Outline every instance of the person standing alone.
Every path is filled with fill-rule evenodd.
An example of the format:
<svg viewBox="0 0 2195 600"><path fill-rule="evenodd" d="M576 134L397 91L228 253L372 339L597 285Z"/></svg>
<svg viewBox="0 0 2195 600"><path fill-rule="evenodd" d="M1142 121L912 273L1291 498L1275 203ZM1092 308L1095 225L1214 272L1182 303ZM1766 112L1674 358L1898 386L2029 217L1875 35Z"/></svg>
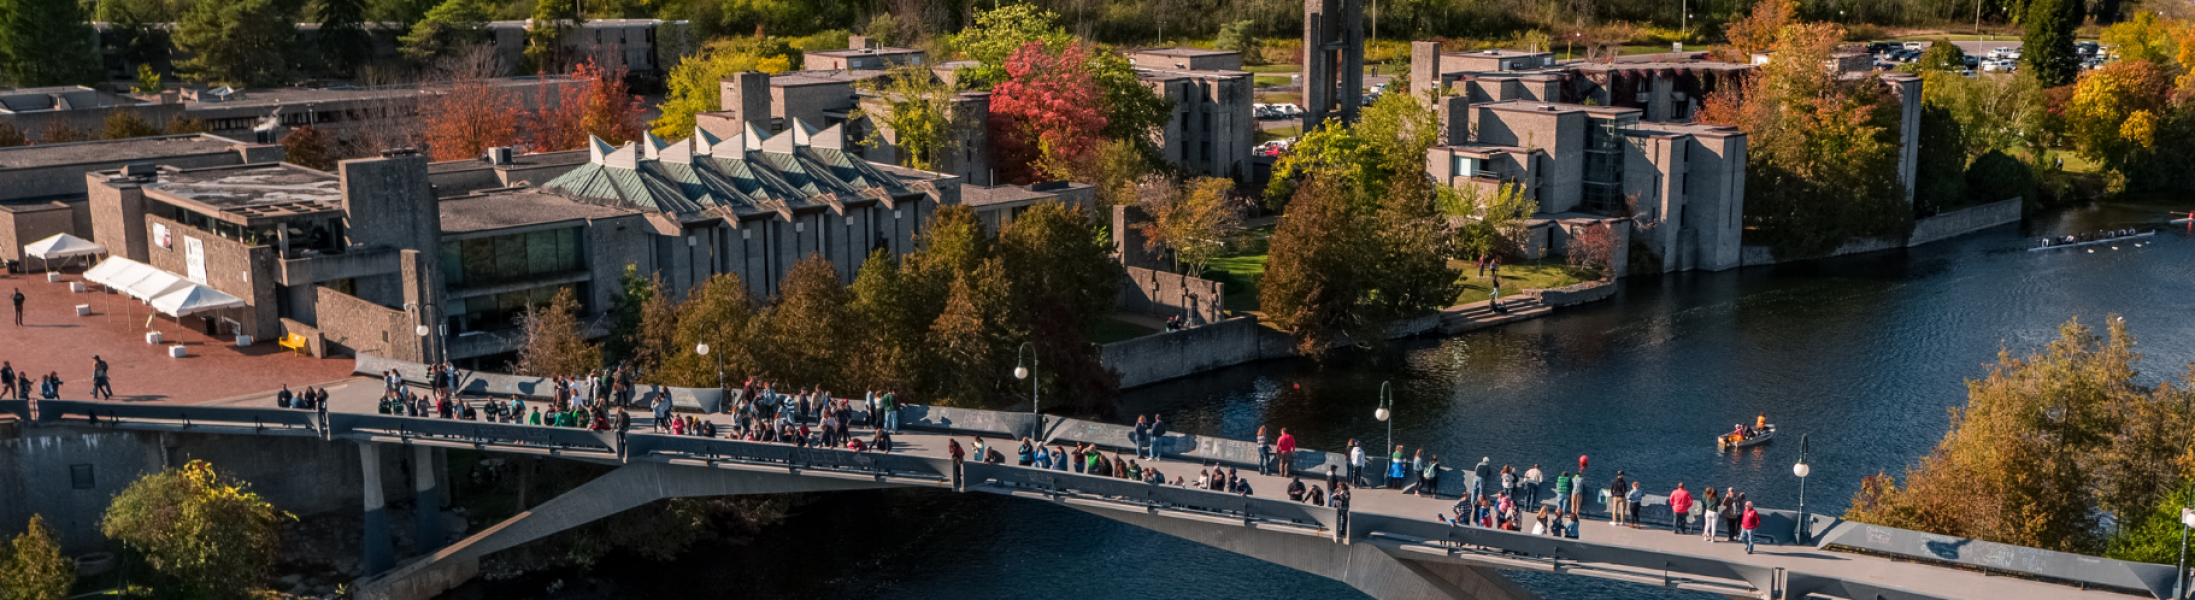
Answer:
<svg viewBox="0 0 2195 600"><path fill-rule="evenodd" d="M19 326L23 325L23 315L25 296L21 293L20 288L15 288L11 298L15 315L15 325Z"/></svg>
<svg viewBox="0 0 2195 600"><path fill-rule="evenodd" d="M106 399L112 399L113 395L110 384L108 363L99 356L95 355L92 396L93 400Z"/></svg>

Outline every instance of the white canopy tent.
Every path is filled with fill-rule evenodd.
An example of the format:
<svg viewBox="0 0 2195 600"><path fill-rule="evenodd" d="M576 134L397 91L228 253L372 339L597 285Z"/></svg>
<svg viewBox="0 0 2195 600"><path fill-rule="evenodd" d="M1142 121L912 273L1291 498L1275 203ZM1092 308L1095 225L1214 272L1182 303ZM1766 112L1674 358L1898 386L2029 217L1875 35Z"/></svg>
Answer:
<svg viewBox="0 0 2195 600"><path fill-rule="evenodd" d="M187 282L184 287L152 299L149 304L156 310L174 317L181 317L213 310L242 307L246 304L239 298L219 291L207 286Z"/></svg>
<svg viewBox="0 0 2195 600"><path fill-rule="evenodd" d="M98 244L66 233L62 233L25 245L23 249L24 256L40 258L50 268L52 260L83 256L93 256L106 253L106 249Z"/></svg>
<svg viewBox="0 0 2195 600"><path fill-rule="evenodd" d="M173 274L134 260L118 257L111 257L83 273L86 280L105 286L140 300L150 300L195 284Z"/></svg>

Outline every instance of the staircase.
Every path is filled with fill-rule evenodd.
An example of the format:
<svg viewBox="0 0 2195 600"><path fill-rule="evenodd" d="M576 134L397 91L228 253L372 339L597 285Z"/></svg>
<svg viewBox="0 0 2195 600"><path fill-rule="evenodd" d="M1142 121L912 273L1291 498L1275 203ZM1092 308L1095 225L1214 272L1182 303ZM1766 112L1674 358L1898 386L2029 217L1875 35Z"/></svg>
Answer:
<svg viewBox="0 0 2195 600"><path fill-rule="evenodd" d="M1489 300L1453 306L1442 310L1440 330L1442 334L1452 335L1519 321L1536 318L1552 313L1554 309L1532 296L1520 294L1502 297L1502 303L1507 312L1497 312L1492 309Z"/></svg>

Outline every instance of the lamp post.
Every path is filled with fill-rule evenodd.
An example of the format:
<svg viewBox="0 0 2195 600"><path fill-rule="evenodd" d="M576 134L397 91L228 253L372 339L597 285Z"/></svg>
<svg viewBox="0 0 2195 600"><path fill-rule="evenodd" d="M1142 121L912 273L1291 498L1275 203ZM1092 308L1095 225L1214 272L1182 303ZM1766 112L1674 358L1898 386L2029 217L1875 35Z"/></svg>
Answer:
<svg viewBox="0 0 2195 600"><path fill-rule="evenodd" d="M423 345L420 359L422 363L447 362L446 331L443 323L435 320L433 329L429 328L430 315L435 308L433 304L407 303L405 308L415 316L415 334L425 341L431 333L440 333L434 341L439 343ZM435 357L431 351L437 347L440 351L440 360L429 360Z"/></svg>
<svg viewBox="0 0 2195 600"><path fill-rule="evenodd" d="M727 384L723 370L721 356L715 356L715 363L719 381L720 390L725 390ZM699 343L695 348L696 353L703 356L709 356L711 352L711 347L706 343Z"/></svg>
<svg viewBox="0 0 2195 600"><path fill-rule="evenodd" d="M1383 447L1382 454L1394 448L1393 435L1391 381L1383 381L1380 390L1380 404L1374 413L1375 419L1387 423L1387 445Z"/></svg>
<svg viewBox="0 0 2195 600"><path fill-rule="evenodd" d="M1810 542L1810 522L1804 504L1804 490L1806 478L1810 475L1811 469L1807 462L1808 446L1808 437L1802 433L1800 444L1801 455L1798 462L1793 466L1793 472L1800 480L1799 507L1797 523L1794 538L1799 543L1804 544Z"/></svg>
<svg viewBox="0 0 2195 600"><path fill-rule="evenodd" d="M2175 584L2173 596L2175 600L2186 600L2188 577L2186 563L2187 545L2190 527L2195 527L2195 509L2183 507L2180 520L2183 526L2183 533L2181 541L2179 557L2175 572Z"/></svg>
<svg viewBox="0 0 2195 600"><path fill-rule="evenodd" d="M1027 379L1031 382L1032 390L1032 413L1036 418L1035 429L1032 433L1032 439L1042 439L1043 420L1040 412L1039 383L1035 370L1039 363L1039 359L1032 350L1032 342L1025 341L1017 349L1017 364L1013 371L1015 379ZM1028 366L1024 366L1023 360L1026 356Z"/></svg>

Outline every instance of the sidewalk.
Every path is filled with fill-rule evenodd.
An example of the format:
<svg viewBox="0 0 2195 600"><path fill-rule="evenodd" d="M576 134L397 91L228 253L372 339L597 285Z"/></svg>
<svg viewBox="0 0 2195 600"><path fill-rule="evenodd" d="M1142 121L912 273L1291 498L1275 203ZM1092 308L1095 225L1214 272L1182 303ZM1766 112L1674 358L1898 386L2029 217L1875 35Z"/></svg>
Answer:
<svg viewBox="0 0 2195 600"><path fill-rule="evenodd" d="M72 272L59 283L47 283L43 273L0 275L0 295L9 295L19 288L26 297L23 326L15 326L12 308L2 308L0 358L36 380L48 372L57 373L64 382L63 397L88 398L92 383L93 355L101 356L110 364L110 377L117 401L191 403L256 393L337 379L350 374L351 361L296 356L267 339L245 348L234 347L232 339L216 339L166 316L155 316L147 328L148 306L124 295L106 293L93 286L86 293L69 293L68 282L82 279ZM168 358L165 347L178 343L185 345L189 354L183 358ZM159 330L167 340L159 346L145 343L144 332ZM90 305L92 316L77 317L75 305Z"/></svg>

